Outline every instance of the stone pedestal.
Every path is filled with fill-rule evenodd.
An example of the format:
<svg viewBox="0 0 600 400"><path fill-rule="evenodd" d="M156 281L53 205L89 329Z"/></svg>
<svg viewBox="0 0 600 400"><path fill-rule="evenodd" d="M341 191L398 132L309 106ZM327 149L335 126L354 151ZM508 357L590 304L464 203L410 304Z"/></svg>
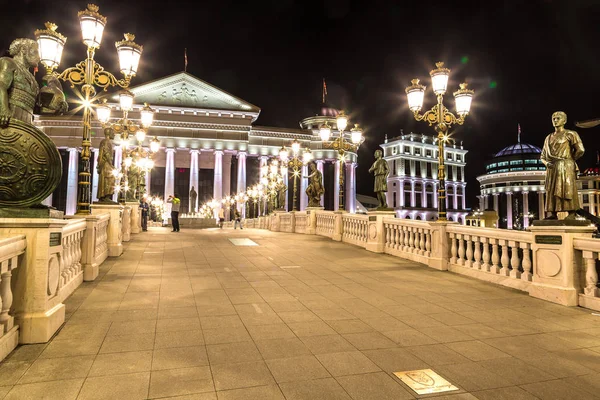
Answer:
<svg viewBox="0 0 600 400"><path fill-rule="evenodd" d="M271 217L271 219L270 230L274 232L279 232L280 230L280 214L285 212L283 211L275 211Z"/></svg>
<svg viewBox="0 0 600 400"><path fill-rule="evenodd" d="M428 262L428 266L436 269L445 271L448 270L448 266L450 257L450 244L448 240L446 240L447 236L447 227L450 225L456 225L456 222L444 221L438 221L434 222L427 222L431 228L431 239L432 245L430 258Z"/></svg>
<svg viewBox="0 0 600 400"><path fill-rule="evenodd" d="M307 217L306 234L310 234L312 235L316 234L317 216L317 211L320 211L324 209L324 207L307 207L306 209Z"/></svg>
<svg viewBox="0 0 600 400"><path fill-rule="evenodd" d="M553 226L547 222L540 226L536 220L533 226L528 229L535 235L532 245L533 265L533 277L529 292L531 296L568 306L578 306L578 295L582 290L579 274L586 269L581 258L576 258L573 243L573 238L591 238L596 227L584 226L569 226L564 223L558 226Z"/></svg>
<svg viewBox="0 0 600 400"><path fill-rule="evenodd" d="M123 242L127 242L131 240L131 229L132 225L131 218L131 212L132 210L130 206L126 205L125 205L123 210L122 229L122 240Z"/></svg>
<svg viewBox="0 0 600 400"><path fill-rule="evenodd" d="M139 202L126 202L125 204L131 208L130 219L130 230L131 234L136 234L141 232L141 216L139 206Z"/></svg>
<svg viewBox="0 0 600 400"><path fill-rule="evenodd" d="M68 220L33 218L2 218L0 222L0 237L6 237L20 234L25 235L27 243L25 254L20 266L12 274L13 302L12 308L15 319L15 324L19 326L20 333L19 342L23 344L47 342L65 321L65 306L57 295L56 287L60 278L60 269L62 246L62 231Z"/></svg>
<svg viewBox="0 0 600 400"><path fill-rule="evenodd" d="M367 211L368 218L367 239L366 250L373 252L380 253L384 253L385 240L383 218L391 218L395 217L395 211Z"/></svg>
<svg viewBox="0 0 600 400"><path fill-rule="evenodd" d="M338 211L334 211L334 229L332 237L332 240L337 241L341 241L342 239L343 223L342 217L343 219L343 214L348 213L344 210L336 210Z"/></svg>
<svg viewBox="0 0 600 400"><path fill-rule="evenodd" d="M106 213L106 212L110 213L110 220L108 228L107 242L108 248L108 257L119 257L123 252L122 240L123 236L122 230L123 214L124 207L117 204L95 204L97 203L91 205L92 214L94 215Z"/></svg>

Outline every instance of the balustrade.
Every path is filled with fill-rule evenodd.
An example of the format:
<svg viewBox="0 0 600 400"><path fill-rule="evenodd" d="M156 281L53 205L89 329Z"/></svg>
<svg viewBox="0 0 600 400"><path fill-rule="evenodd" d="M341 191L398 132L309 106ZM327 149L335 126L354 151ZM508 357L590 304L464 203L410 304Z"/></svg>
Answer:
<svg viewBox="0 0 600 400"><path fill-rule="evenodd" d="M11 283L13 271L17 269L19 265L19 257L24 254L26 247L26 240L25 236L20 235L3 239L0 239L0 361L6 357L18 344L18 328L14 326L14 318L11 312L14 297Z"/></svg>
<svg viewBox="0 0 600 400"><path fill-rule="evenodd" d="M362 246L364 246L368 239L368 216L346 214L342 214L342 241Z"/></svg>

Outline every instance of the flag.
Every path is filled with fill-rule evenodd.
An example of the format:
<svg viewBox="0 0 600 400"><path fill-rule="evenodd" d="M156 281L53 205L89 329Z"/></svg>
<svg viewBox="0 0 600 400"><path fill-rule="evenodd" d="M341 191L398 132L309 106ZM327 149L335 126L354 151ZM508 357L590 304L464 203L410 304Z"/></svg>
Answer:
<svg viewBox="0 0 600 400"><path fill-rule="evenodd" d="M323 79L323 85L322 98L322 102L324 105L327 94L327 91L326 82L324 78Z"/></svg>
<svg viewBox="0 0 600 400"><path fill-rule="evenodd" d="M518 143L520 143L521 139L520 141L521 133L521 128L519 122L518 124Z"/></svg>
<svg viewBox="0 0 600 400"><path fill-rule="evenodd" d="M187 58L187 48L185 48L184 51L184 72L187 72L188 59Z"/></svg>

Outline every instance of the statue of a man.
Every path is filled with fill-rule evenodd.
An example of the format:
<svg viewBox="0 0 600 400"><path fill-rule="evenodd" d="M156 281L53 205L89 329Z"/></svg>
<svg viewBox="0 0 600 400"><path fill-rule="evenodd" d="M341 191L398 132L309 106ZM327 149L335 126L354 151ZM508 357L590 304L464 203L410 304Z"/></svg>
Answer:
<svg viewBox="0 0 600 400"><path fill-rule="evenodd" d="M546 193L545 211L549 214L546 219L557 219L557 212L568 212L570 220L575 218L575 213L580 207L576 184L578 169L576 162L584 153L584 148L581 140L577 132L563 128L567 121L567 115L560 110L552 114L552 121L555 131L546 137L540 158L546 167L545 189Z"/></svg>
<svg viewBox="0 0 600 400"><path fill-rule="evenodd" d="M100 143L97 163L98 179L98 190L97 197L99 202L105 202L112 203L112 198L115 192L115 177L113 173L114 168L113 163L113 144L114 134L111 129L104 129L105 138Z"/></svg>
<svg viewBox="0 0 600 400"><path fill-rule="evenodd" d="M190 192L189 191L190 204L189 208L191 213L195 213L196 211L197 192L195 190L194 186L192 186Z"/></svg>
<svg viewBox="0 0 600 400"><path fill-rule="evenodd" d="M281 181L277 186L276 190L277 192L277 200L276 209L284 209L285 205L285 199L287 190L287 186Z"/></svg>
<svg viewBox="0 0 600 400"><path fill-rule="evenodd" d="M374 192L376 193L379 204L378 208L388 208L386 197L387 187L387 178L389 174L389 167L386 161L382 157L384 156L381 149L376 150L374 155L376 160L370 168L368 172L374 172L375 179L374 184Z"/></svg>
<svg viewBox="0 0 600 400"><path fill-rule="evenodd" d="M9 52L12 57L4 57L0 58L0 127L7 126L11 118L16 119L31 124L33 121L33 111L36 104L39 91L39 86L29 69L38 65L40 59L37 42L31 39L20 38L13 41L9 48Z"/></svg>
<svg viewBox="0 0 600 400"><path fill-rule="evenodd" d="M317 168L315 163L311 162L309 165L310 173L307 177L302 178L309 178L309 183L306 189L305 193L307 194L309 202L308 207L321 207L321 197L325 191L323 185L323 179L322 174Z"/></svg>

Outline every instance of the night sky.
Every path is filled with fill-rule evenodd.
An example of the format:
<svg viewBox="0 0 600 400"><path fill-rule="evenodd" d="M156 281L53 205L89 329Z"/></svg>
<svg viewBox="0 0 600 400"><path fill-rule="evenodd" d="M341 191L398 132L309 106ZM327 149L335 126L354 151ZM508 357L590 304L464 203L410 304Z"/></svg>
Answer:
<svg viewBox="0 0 600 400"><path fill-rule="evenodd" d="M502 148L517 142L517 123L522 127L522 141L541 147L545 136L553 130L550 118L553 111L564 110L568 116L567 127L579 131L587 150L580 168L594 165L600 128L582 129L573 127L576 121L600 117L598 101L600 53L599 41L600 2L594 0L546 1L536 0L520 1L404 2L388 0L352 1L273 0L237 1L97 1L108 22L97 59L107 70L116 72L118 66L114 42L121 39L124 32L136 33L136 41L145 47L135 85L181 71L184 67L184 47L188 54L188 72L261 108L258 125L296 128L301 119L317 113L320 107L323 76L327 80L328 103L349 113L352 121L365 127L366 141L359 151L358 193L372 195L372 180L367 171L373 160L373 152L386 134L391 138L399 135L400 131L433 134L433 129L423 122L416 123L407 107L404 89L417 76L430 88L429 71L436 61L445 61L451 71L449 92L454 92L465 79L476 92L471 113L466 124L454 130L454 137L467 148L468 207L477 206L478 185L475 177L484 172L485 161ZM33 31L49 20L59 25L58 31L68 37L61 69L85 58L85 49L80 39L77 12L85 8L86 1L54 1L22 0L3 7L0 29L0 48L5 50L15 37L33 37ZM425 101L431 106L435 96L428 90ZM454 110L454 99L448 94L446 106Z"/></svg>

